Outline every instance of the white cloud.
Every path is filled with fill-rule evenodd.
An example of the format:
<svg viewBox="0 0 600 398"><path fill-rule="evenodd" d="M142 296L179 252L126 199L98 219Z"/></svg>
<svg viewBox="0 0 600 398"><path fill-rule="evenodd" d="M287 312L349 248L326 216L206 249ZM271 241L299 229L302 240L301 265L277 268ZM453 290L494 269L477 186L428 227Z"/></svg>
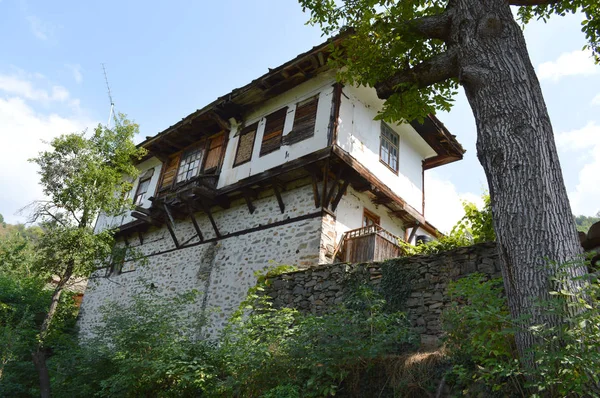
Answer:
<svg viewBox="0 0 600 398"><path fill-rule="evenodd" d="M4 97L0 95L0 132L2 132L2 144L0 148L0 211L8 222L23 222L27 218L23 216L17 216L17 211L33 201L44 198L38 183L37 167L26 161L47 147L41 140L48 141L61 134L81 131L94 124L83 116L72 116L73 109L72 104L79 101L70 99L68 91L59 85L52 87L50 92L37 88L34 81L29 81L22 78L17 79L0 75L0 92L6 93ZM47 101L55 100L59 109L52 113L37 112L28 102L33 101Z"/></svg>
<svg viewBox="0 0 600 398"><path fill-rule="evenodd" d="M83 79L83 78L81 70L81 66L78 64L65 64L66 67L71 70L74 79L78 84L82 83Z"/></svg>
<svg viewBox="0 0 600 398"><path fill-rule="evenodd" d="M594 105L600 106L600 94L598 94L592 99L591 104Z"/></svg>
<svg viewBox="0 0 600 398"><path fill-rule="evenodd" d="M34 101L46 102L53 101L65 102L70 99L70 95L67 89L59 85L56 85L52 87L50 92L47 90L34 87L34 82L28 79L24 76L14 75L6 75L0 74L0 91L4 92L7 94L12 95L29 100Z"/></svg>
<svg viewBox="0 0 600 398"><path fill-rule="evenodd" d="M466 193L458 193L453 183L447 180L443 180L433 171L428 171L425 175L425 188L426 196L425 213L426 219L444 233L448 233L452 228L464 215L462 203L464 201L474 202L479 208L483 208L483 202L480 195L468 192Z"/></svg>
<svg viewBox="0 0 600 398"><path fill-rule="evenodd" d="M562 132L557 135L556 141L562 156L561 163L574 162L581 162L583 165L580 170L578 176L578 182L574 190L569 192L569 196L572 209L575 214L594 215L600 210L600 126L591 121L583 128L566 132Z"/></svg>
<svg viewBox="0 0 600 398"><path fill-rule="evenodd" d="M43 22L38 16L30 15L26 18L29 23L32 33L39 39L44 41L48 40L53 30L52 26Z"/></svg>
<svg viewBox="0 0 600 398"><path fill-rule="evenodd" d="M540 64L537 69L537 73L540 80L549 80L556 81L565 76L575 76L573 75L587 76L600 73L600 67L595 64L590 50L580 50L561 54L555 61L551 61Z"/></svg>

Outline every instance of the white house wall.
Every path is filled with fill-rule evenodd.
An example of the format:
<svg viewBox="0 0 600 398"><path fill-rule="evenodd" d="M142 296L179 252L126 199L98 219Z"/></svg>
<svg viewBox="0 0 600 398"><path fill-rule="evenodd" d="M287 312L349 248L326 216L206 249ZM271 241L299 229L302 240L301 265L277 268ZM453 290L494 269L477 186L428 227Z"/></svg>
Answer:
<svg viewBox="0 0 600 398"><path fill-rule="evenodd" d="M153 157L140 163L136 167L142 176L147 170L154 168L154 172L151 178L146 197L141 206L148 209L151 205L150 199L156 191L162 168L162 162L158 159ZM109 228L115 228L127 223L134 221L135 219L130 215L131 211L127 211L122 214L114 216L108 216L103 213L98 216L95 228L95 232L97 233ZM132 190L128 193L127 197L133 200L139 184L140 179L138 177L133 185Z"/></svg>
<svg viewBox="0 0 600 398"><path fill-rule="evenodd" d="M346 192L335 211L336 219L335 227L336 235L336 244L339 244L341 238L344 232L362 227L364 208L380 217L380 226L389 232L401 238L404 236L404 228L401 221L389 215L389 209L382 205L376 205L372 203L368 196L364 193L358 192L349 187Z"/></svg>
<svg viewBox="0 0 600 398"><path fill-rule="evenodd" d="M218 184L218 188L232 184L240 180L260 173L326 147L328 143L327 132L329 125L332 103L334 76L330 73L324 73L266 102L245 117L244 125L248 126L259 121L251 161L233 168L234 159L237 149L239 138L236 134L240 126L236 126L230 131L228 143ZM288 109L283 131L283 137L292 130L296 107L296 103L318 94L319 96L314 136L291 145L282 145L279 149L264 156L260 157L260 151L265 125L265 116L286 106Z"/></svg>
<svg viewBox="0 0 600 398"><path fill-rule="evenodd" d="M344 87L341 99L337 144L357 160L393 191L419 212L422 212L423 194L422 167L422 161L436 154L409 124L393 124L389 125L399 134L399 171L397 175L381 162L379 153L380 145L380 135L381 121L374 120L382 106L383 102L376 97L375 89L351 87Z"/></svg>

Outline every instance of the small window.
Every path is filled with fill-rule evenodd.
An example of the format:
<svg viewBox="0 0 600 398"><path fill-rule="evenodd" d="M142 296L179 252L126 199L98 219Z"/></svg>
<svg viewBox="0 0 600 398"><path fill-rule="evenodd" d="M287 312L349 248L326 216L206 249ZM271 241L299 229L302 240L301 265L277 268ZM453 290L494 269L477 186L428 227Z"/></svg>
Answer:
<svg viewBox="0 0 600 398"><path fill-rule="evenodd" d="M253 150L256 134L258 123L255 123L243 129L239 135L238 144L234 161L233 167L243 164L251 160Z"/></svg>
<svg viewBox="0 0 600 398"><path fill-rule="evenodd" d="M136 191L134 198L134 204L140 206L142 205L147 196L148 191L150 184L154 171L154 169L150 169L140 176L139 182Z"/></svg>
<svg viewBox="0 0 600 398"><path fill-rule="evenodd" d="M281 145L283 129L287 112L287 107L279 110L267 116L266 119L265 128L261 145L260 156L263 156L279 149Z"/></svg>
<svg viewBox="0 0 600 398"><path fill-rule="evenodd" d="M198 175L200 169L202 158L203 151L199 148L195 148L188 151L184 154L181 160L177 175L176 182L179 183L190 179Z"/></svg>
<svg viewBox="0 0 600 398"><path fill-rule="evenodd" d="M203 171L205 173L214 173L218 168L221 162L222 156L222 150L225 138L225 134L221 133L210 138L207 148L207 153Z"/></svg>
<svg viewBox="0 0 600 398"><path fill-rule="evenodd" d="M380 217L378 216L374 213L365 208L363 214L363 227L368 227L378 225L380 224Z"/></svg>
<svg viewBox="0 0 600 398"><path fill-rule="evenodd" d="M396 173L398 173L399 163L399 138L398 134L387 125L385 123L381 123L380 148L380 158L381 162L388 166L390 169Z"/></svg>
<svg viewBox="0 0 600 398"><path fill-rule="evenodd" d="M285 145L290 145L296 143L314 136L318 103L318 95L297 103L292 131L282 138Z"/></svg>

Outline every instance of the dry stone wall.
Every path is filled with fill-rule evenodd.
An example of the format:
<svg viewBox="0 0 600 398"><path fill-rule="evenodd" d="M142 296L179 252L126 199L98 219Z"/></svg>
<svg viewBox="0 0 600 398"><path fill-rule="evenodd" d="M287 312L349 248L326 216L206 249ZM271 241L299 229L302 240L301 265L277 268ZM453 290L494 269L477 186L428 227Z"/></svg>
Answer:
<svg viewBox="0 0 600 398"><path fill-rule="evenodd" d="M330 310L343 302L354 286L353 281L364 281L382 290L385 269L392 270L396 275L402 274L407 276L407 296L403 306L413 327L421 336L422 345L436 344L442 333L440 319L441 312L451 304L447 294L448 282L478 271L491 277L500 277L500 263L494 243L486 243L457 249L435 255L406 257L386 263L350 264L328 264L305 270L284 274L271 278L266 294L272 297L276 307L289 307L316 314L320 314Z"/></svg>
<svg viewBox="0 0 600 398"><path fill-rule="evenodd" d="M162 296L171 297L178 293L195 290L200 292L196 301L185 310L191 322L200 322L205 316L208 325L204 330L205 336L214 337L246 295L248 288L256 283L254 272L273 265L284 264L295 265L302 268L316 265L319 260L322 229L322 216L315 207L311 186L300 186L281 193L286 206L283 215L274 196L266 196L254 201L256 209L251 215L244 201L233 203L230 209L214 213L215 222L223 235L263 226L265 229L177 250L166 228L155 229L143 234L141 244L135 235L129 238L129 244L145 257L146 265L127 261L123 268L123 273L106 277L104 270L96 272L90 280L81 308L79 323L82 337L92 336L101 319L100 307L112 301L126 303L136 294L150 287ZM184 242L196 235L191 220L177 220L174 230L179 242ZM196 214L197 220L205 239L215 238L215 233L207 217L203 214ZM304 216L309 216L299 221L284 223ZM286 224L267 227L275 223ZM189 243L199 243L196 238Z"/></svg>

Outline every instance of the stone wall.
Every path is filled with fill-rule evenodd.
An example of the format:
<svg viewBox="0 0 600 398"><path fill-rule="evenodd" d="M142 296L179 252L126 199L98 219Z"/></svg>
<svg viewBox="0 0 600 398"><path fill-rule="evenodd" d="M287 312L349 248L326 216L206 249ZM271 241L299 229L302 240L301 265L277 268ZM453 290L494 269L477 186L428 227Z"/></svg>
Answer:
<svg viewBox="0 0 600 398"><path fill-rule="evenodd" d="M281 213L275 196L268 195L253 201L256 209L251 215L244 201L233 203L230 209L215 212L214 217L221 234L225 235L259 227L263 229L202 244L196 239L190 240L191 247L177 249L166 228L156 228L142 234L142 245L136 235L128 238L131 247L135 247L146 259L145 266L131 261L125 263L123 273L106 276L106 270L97 271L91 278L83 300L79 323L82 336L90 336L101 321L99 307L111 301L126 303L137 293L150 286L162 296L167 297L194 289L200 292L196 302L185 310L189 313L190 322L198 322L205 316L209 325L203 333L207 336L214 336L223 326L226 320L247 294L248 288L256 283L254 272L278 264L297 265L300 269L314 266L319 262L320 246L323 225L322 214L315 206L311 185L306 185L288 189L282 195L286 211ZM192 238L196 233L190 220L176 220L174 231L180 243ZM196 217L205 240L215 238L215 233L207 217L200 212Z"/></svg>
<svg viewBox="0 0 600 398"><path fill-rule="evenodd" d="M485 243L468 247L461 248L435 255L407 257L393 260L395 266L401 268L395 272L402 272L411 278L406 284L410 285L409 296L403 304L412 325L421 336L422 345L436 344L441 334L440 316L443 310L449 306L450 301L446 293L448 282L475 272L479 272L494 277L500 277L500 266L495 243ZM280 275L272 278L266 293L273 298L275 306L296 308L304 312L309 312L317 314L324 313L342 302L352 288L352 280L362 280L378 288L384 276L382 272L382 263L371 263L367 264L345 264L321 265L315 268Z"/></svg>

